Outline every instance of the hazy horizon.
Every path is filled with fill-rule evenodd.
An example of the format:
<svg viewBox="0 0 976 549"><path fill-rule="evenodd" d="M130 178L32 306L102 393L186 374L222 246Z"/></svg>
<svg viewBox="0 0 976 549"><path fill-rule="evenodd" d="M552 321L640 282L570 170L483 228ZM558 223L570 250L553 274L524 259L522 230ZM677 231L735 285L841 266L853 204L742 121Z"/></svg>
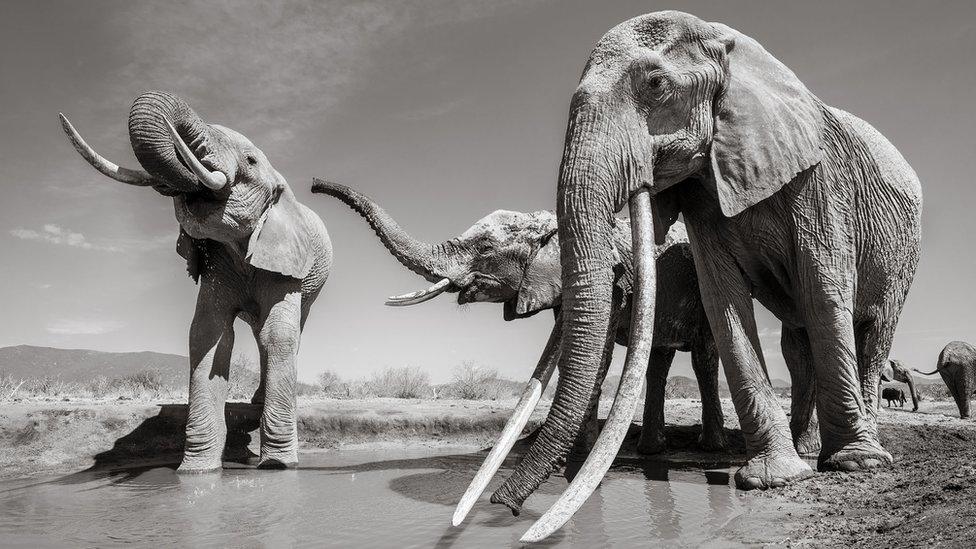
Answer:
<svg viewBox="0 0 976 549"><path fill-rule="evenodd" d="M312 176L347 184L375 198L413 235L432 242L451 238L496 208L529 211L552 208L569 100L592 45L616 23L653 10L675 8L727 24L755 38L792 69L824 101L868 120L892 141L918 172L925 196L922 259L895 338L893 356L927 370L948 340L976 340L976 295L969 289L976 256L967 245L976 223L969 209L976 201L970 166L976 111L969 102L976 84L976 4L969 2L736 2L432 1L381 2L197 3L102 2L8 2L0 26L0 182L7 193L0 205L0 297L8 314L0 318L0 346L25 344L113 351L155 351L184 355L197 290L175 252L177 225L169 198L108 180L88 166L65 140L56 115L63 111L95 149L124 166L137 167L125 129L130 102L144 89L170 90L185 98L207 121L238 129L261 147L301 200L324 219L335 246L335 268L306 325L299 362L300 377L309 380L325 368L352 379L389 366L420 365L439 383L463 360L486 365L513 379L527 378L545 342L553 317L545 313L524 321L504 322L498 304L455 305L453 294L409 309L384 307L384 297L425 287L426 283L396 263L358 216L337 200L309 193ZM758 321L771 377L788 379L779 349L779 324L763 310ZM672 374L692 376L686 353L678 353ZM254 353L253 339L241 323L237 348Z"/></svg>

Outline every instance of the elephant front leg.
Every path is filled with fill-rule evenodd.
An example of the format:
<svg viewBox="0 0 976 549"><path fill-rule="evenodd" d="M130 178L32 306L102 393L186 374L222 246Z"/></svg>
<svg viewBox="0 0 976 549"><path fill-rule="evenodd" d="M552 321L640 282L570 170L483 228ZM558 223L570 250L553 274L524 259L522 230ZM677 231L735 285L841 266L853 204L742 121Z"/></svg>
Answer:
<svg viewBox="0 0 976 549"><path fill-rule="evenodd" d="M224 411L231 357L234 342L233 315L215 308L215 300L207 299L208 289L205 285L201 290L190 332L190 345L189 350L191 366L185 448L178 472L203 472L219 469L227 433Z"/></svg>
<svg viewBox="0 0 976 549"><path fill-rule="evenodd" d="M735 409L739 419L749 459L735 474L736 485L743 489L765 488L785 485L790 482L811 476L813 471L797 454L792 441L786 416L775 395L767 378L754 317L752 299L747 282L720 239L704 224L693 222L688 224L701 293L710 325L726 375Z"/></svg>
<svg viewBox="0 0 976 549"><path fill-rule="evenodd" d="M816 401L815 368L808 336L805 329L783 326L781 337L781 349L791 377L791 405L790 428L795 447L800 455L815 456L820 452L821 444L819 424L816 414Z"/></svg>
<svg viewBox="0 0 976 549"><path fill-rule="evenodd" d="M699 386L702 410L701 418L702 424L702 432L698 440L698 447L707 451L723 451L728 447L724 429L724 417L719 396L718 385L718 373L719 361L718 354L710 335L708 343L698 345L692 349L691 354L693 369Z"/></svg>
<svg viewBox="0 0 976 549"><path fill-rule="evenodd" d="M273 304L265 315L258 331L258 345L265 384L264 399L260 430L261 440L259 468L281 468L292 467L298 464L297 445L297 407L296 394L297 372L297 355L300 337L301 297L300 290L285 295L281 300Z"/></svg>
<svg viewBox="0 0 976 549"><path fill-rule="evenodd" d="M666 446L664 411L665 392L668 373L672 364L675 353L675 349L652 347L648 368L646 374L646 388L642 427L637 448L638 452L649 455L659 453L665 450Z"/></svg>

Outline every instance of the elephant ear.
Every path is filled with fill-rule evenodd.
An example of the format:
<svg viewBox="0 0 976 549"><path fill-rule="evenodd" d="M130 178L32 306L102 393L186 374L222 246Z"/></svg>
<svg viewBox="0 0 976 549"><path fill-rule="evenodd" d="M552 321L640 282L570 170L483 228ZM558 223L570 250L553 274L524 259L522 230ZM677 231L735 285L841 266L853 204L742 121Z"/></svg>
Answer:
<svg viewBox="0 0 976 549"><path fill-rule="evenodd" d="M177 253L186 260L186 266L188 275L193 279L195 283L199 283L199 277L204 273L207 261L207 245L205 239L196 239L192 237L181 228L177 243Z"/></svg>
<svg viewBox="0 0 976 549"><path fill-rule="evenodd" d="M526 268L516 299L514 312L516 317L521 317L560 305L562 292L560 254L558 236L554 230L541 239L541 245Z"/></svg>
<svg viewBox="0 0 976 549"><path fill-rule="evenodd" d="M730 28L716 24L716 28L725 35L719 41L727 52L727 79L716 99L714 136L711 148L711 165L721 209L726 216L733 216L769 197L822 158L822 133L824 125L822 104L800 81L794 73L769 53L756 41Z"/></svg>
<svg viewBox="0 0 976 549"><path fill-rule="evenodd" d="M263 215L249 240L246 256L248 263L257 268L278 273L302 280L309 272L314 261L310 246L311 236L307 226L306 217L299 204L288 188L284 186L276 199Z"/></svg>

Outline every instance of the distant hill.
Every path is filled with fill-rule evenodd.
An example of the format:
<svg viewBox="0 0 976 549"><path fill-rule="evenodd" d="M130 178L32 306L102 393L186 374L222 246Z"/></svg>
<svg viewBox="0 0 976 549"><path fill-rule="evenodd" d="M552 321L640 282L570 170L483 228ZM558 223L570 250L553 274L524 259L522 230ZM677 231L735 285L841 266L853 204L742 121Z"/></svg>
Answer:
<svg viewBox="0 0 976 549"><path fill-rule="evenodd" d="M189 371L189 359L184 356L151 352L125 352L121 353L105 352L81 349L65 349L24 345L0 348L0 376L10 376L16 379L54 377L59 377L66 381L86 381L100 374L110 379L123 377L147 370L155 370L159 372L166 383L182 385L188 383Z"/></svg>
<svg viewBox="0 0 976 549"><path fill-rule="evenodd" d="M778 378L772 378L770 381L773 388L776 389L787 389L791 387L791 382Z"/></svg>

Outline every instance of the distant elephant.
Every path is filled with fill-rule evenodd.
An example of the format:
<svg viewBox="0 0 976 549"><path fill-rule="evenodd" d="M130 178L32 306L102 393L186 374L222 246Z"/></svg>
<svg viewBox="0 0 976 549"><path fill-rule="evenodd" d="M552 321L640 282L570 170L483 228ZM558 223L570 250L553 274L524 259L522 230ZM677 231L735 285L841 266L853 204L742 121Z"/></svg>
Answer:
<svg viewBox="0 0 976 549"><path fill-rule="evenodd" d="M220 468L227 433L223 413L234 335L234 319L240 318L251 325L260 352L261 382L254 400L263 403L259 468L279 468L297 464L296 365L300 336L311 306L326 281L332 265L332 246L322 219L298 201L284 179L257 147L235 130L206 123L181 99L169 93L153 91L138 96L129 113L129 137L136 157L146 171L121 168L102 157L89 147L62 114L61 123L75 148L95 168L108 177L129 185L150 186L173 200L180 231L176 250L186 261L189 275L201 285L189 336L190 376L186 443L180 471L206 471Z"/></svg>
<svg viewBox="0 0 976 549"><path fill-rule="evenodd" d="M529 317L546 309L559 309L562 295L559 260L559 241L555 216L550 210L527 213L498 210L481 219L460 236L437 245L417 241L400 227L386 211L368 197L346 186L316 179L311 190L335 197L351 207L367 221L397 260L435 284L426 291L390 298L389 305L410 305L426 301L444 292L458 293L457 303L486 302L503 303L505 320ZM657 248L659 308L655 321L655 339L647 374L647 389L639 451L650 454L662 451L665 446L664 423L664 390L675 351L689 351L702 398L702 431L698 444L705 450L725 449L724 420L718 393L718 357L701 301L692 256L683 225L678 223L672 229L665 244ZM622 300L611 305L621 318L616 334L616 343L628 345L632 274L629 270L632 252L627 222L619 219L614 244L617 259L615 299ZM596 413L590 413L586 438L595 439ZM541 363L555 362L553 356L543 356ZM593 407L598 401L600 386L598 382Z"/></svg>
<svg viewBox="0 0 976 549"><path fill-rule="evenodd" d="M936 370L929 372L922 372L917 369L913 370L922 375L932 375L939 373L956 403L960 413L960 417L964 419L970 417L970 398L976 390L976 347L968 343L960 341L952 341L944 347L939 356Z"/></svg>
<svg viewBox="0 0 976 549"><path fill-rule="evenodd" d="M898 404L899 407L904 407L906 399L903 389L892 388L888 388L883 388L881 395L881 398L887 402L888 407L891 407L893 402Z"/></svg>
<svg viewBox="0 0 976 549"><path fill-rule="evenodd" d="M612 28L594 47L572 99L557 187L557 223L561 245L563 338L559 361L560 379L549 414L530 448L491 499L516 511L564 458L580 431L605 353L605 341L616 336L612 313L615 213L628 206L634 246L634 296L630 343L618 394L603 430L588 459L565 492L521 539L526 542L542 540L565 523L597 487L623 440L639 396L653 336L656 278L653 249L681 213L688 230L702 297L746 442L748 461L735 475L736 485L745 489L778 486L812 475L810 467L796 454L786 416L767 380L753 309L754 297L794 332L796 361L812 372L822 445L818 467L848 471L890 464L892 460L877 438L876 405L878 380L919 258L922 199L917 175L891 143L866 122L822 102L788 69L753 39L724 25L670 10L637 17Z"/></svg>
<svg viewBox="0 0 976 549"><path fill-rule="evenodd" d="M909 389L913 404L913 411L918 411L918 404L921 400L920 394L914 380L909 368L900 361L896 360L889 360L881 372L879 382L899 382L907 384Z"/></svg>

